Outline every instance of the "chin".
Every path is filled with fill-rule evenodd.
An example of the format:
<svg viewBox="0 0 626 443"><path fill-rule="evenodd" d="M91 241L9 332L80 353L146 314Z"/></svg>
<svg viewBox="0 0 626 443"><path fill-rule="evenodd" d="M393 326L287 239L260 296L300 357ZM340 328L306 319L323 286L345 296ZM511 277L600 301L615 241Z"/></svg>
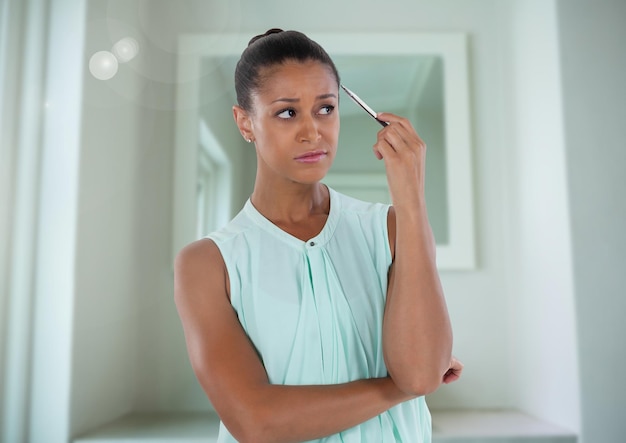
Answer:
<svg viewBox="0 0 626 443"><path fill-rule="evenodd" d="M300 174L296 177L293 177L293 181L298 183L310 185L320 182L324 179L328 171L327 169L323 169L325 170L309 171L306 173Z"/></svg>

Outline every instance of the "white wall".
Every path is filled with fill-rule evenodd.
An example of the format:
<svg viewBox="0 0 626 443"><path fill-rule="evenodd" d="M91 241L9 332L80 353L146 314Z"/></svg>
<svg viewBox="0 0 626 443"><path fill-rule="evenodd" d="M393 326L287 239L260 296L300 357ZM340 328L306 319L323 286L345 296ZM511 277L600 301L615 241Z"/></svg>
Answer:
<svg viewBox="0 0 626 443"><path fill-rule="evenodd" d="M574 300L571 254L571 241L563 133L561 86L556 9L554 1L528 0L515 3L511 11L512 27L510 78L511 104L510 114L511 136L508 146L509 160L507 171L510 177L510 202L511 255L509 272L511 345L509 356L512 366L511 383L522 388L513 390L515 404L522 410L577 432L580 420Z"/></svg>
<svg viewBox="0 0 626 443"><path fill-rule="evenodd" d="M626 302L626 274L623 269L626 262L626 180L624 170L626 163L625 123L626 119L626 54L622 46L626 39L626 2L615 0L599 2L574 0L558 2L560 57L562 68L566 156L574 265L574 275L582 405L582 443L623 441L626 434L625 384L613 375L626 365L626 351L624 346Z"/></svg>
<svg viewBox="0 0 626 443"><path fill-rule="evenodd" d="M38 179L41 168L41 136L46 114L42 112L45 92L44 77L48 37L44 30L50 18L38 0L25 2L9 1L1 3L0 16L0 90L0 441L21 441L28 431L32 339L33 335L34 283L40 192Z"/></svg>
<svg viewBox="0 0 626 443"><path fill-rule="evenodd" d="M136 409L138 404L151 403L161 395L161 380L169 368L160 365L159 350L154 344L166 347L169 334L175 327L164 329L161 319L164 302L172 311L171 219L173 120L171 109L164 109L163 102L173 103L172 87L146 75L156 65L152 57L153 46L141 29L142 17L136 2L88 2L84 59L84 92L77 251L72 404L72 434L79 433ZM87 62L93 53L111 48L122 37L133 37L139 41L140 51L136 59L127 64L120 64L118 74L109 81L96 80L87 69Z"/></svg>
<svg viewBox="0 0 626 443"><path fill-rule="evenodd" d="M85 11L81 4L70 1L40 2L34 9L48 13L48 24L41 27L47 47L46 67L41 71L45 74L41 135L41 167L39 181L39 197L36 260L35 264L32 359L29 410L30 416L28 441L59 443L66 442L71 434L71 409L72 371L73 319L76 284L75 277L77 226L79 208L78 195L80 148L80 116L82 83L81 74Z"/></svg>
<svg viewBox="0 0 626 443"><path fill-rule="evenodd" d="M79 212L77 234L76 291L74 330L72 409L72 434L80 432L132 410L134 396L136 355L139 350L136 341L138 269L141 265L135 259L135 219L139 216L136 195L139 179L139 155L144 148L141 134L146 134L141 125L141 111L132 98L142 85L127 66L122 65L114 78L106 82L98 80L90 74L86 64L93 53L104 50L110 51L116 39L124 36L106 20L106 2L87 2L83 103L80 174ZM123 21L131 26L134 21L133 11L130 7ZM147 254L141 260L150 260L151 254Z"/></svg>

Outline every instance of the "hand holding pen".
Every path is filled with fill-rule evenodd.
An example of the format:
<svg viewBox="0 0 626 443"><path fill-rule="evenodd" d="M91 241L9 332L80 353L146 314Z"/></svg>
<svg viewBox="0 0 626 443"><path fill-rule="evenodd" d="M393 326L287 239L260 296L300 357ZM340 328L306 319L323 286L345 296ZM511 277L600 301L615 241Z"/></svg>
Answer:
<svg viewBox="0 0 626 443"><path fill-rule="evenodd" d="M377 140L373 147L376 158L384 160L392 202L395 207L406 205L411 208L421 208L425 210L424 184L425 178L425 163L426 145L416 132L409 120L391 113L377 113L353 92L341 84L341 86L350 98L361 107L384 128L378 132Z"/></svg>

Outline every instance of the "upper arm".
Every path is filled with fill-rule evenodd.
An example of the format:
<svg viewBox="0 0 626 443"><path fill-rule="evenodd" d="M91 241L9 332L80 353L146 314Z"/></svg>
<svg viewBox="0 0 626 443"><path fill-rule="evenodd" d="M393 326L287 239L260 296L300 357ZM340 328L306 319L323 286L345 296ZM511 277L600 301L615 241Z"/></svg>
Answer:
<svg viewBox="0 0 626 443"><path fill-rule="evenodd" d="M195 374L217 412L226 424L242 412L242 403L249 402L255 390L254 387L268 382L267 375L258 355L240 323L228 297L228 276L224 262L219 250L212 240L204 239L188 245L177 255L175 265L175 302L183 326L188 353Z"/></svg>
<svg viewBox="0 0 626 443"><path fill-rule="evenodd" d="M387 215L387 224L388 238L392 261L392 263L395 258L396 228L396 216L394 207L390 205Z"/></svg>

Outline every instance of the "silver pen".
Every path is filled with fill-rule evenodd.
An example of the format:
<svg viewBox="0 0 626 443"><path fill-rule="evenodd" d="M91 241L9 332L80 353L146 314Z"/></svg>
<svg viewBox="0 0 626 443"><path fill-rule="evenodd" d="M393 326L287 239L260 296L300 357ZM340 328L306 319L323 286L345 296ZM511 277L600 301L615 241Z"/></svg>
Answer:
<svg viewBox="0 0 626 443"><path fill-rule="evenodd" d="M347 94L350 98L360 106L372 117L380 124L384 127L388 125L389 123L378 119L375 111L371 108L361 99L353 92L342 84L341 87Z"/></svg>

